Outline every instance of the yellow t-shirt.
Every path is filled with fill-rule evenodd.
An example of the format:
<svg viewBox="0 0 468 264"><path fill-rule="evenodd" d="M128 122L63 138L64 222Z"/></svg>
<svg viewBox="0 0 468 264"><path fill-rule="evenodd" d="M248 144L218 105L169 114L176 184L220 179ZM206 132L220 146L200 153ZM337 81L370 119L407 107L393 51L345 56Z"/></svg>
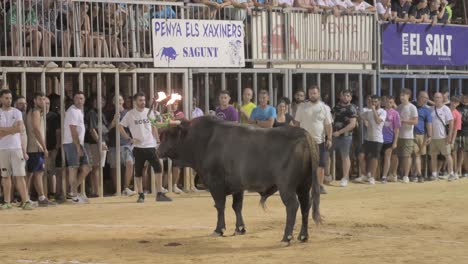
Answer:
<svg viewBox="0 0 468 264"><path fill-rule="evenodd" d="M247 113L247 114L250 119L250 116L254 108L256 108L256 105L254 103L250 102L251 103L246 104L241 107L243 111ZM246 120L244 116L242 116L241 121L241 123L247 123L247 118Z"/></svg>

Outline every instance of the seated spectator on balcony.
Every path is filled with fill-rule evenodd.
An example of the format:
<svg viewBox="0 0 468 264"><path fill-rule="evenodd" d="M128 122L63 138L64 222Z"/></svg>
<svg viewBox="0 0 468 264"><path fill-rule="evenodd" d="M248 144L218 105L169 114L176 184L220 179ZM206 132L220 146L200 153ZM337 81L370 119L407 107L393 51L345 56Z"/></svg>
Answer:
<svg viewBox="0 0 468 264"><path fill-rule="evenodd" d="M215 19L218 13L218 11L226 7L231 5L231 1L229 0L218 0L214 1L208 0L194 0L195 4L196 3L204 4L210 8L209 20L210 19Z"/></svg>
<svg viewBox="0 0 468 264"><path fill-rule="evenodd" d="M55 16L55 38L57 47L56 48L57 52L56 56L70 57L71 42L72 44L71 31L72 33L71 27L72 23L68 23L68 21L73 21L71 9L67 0L55 0L55 10L54 8ZM66 68L70 68L73 66L68 62L64 61L62 66ZM52 44L55 44L53 40L52 39Z"/></svg>
<svg viewBox="0 0 468 264"><path fill-rule="evenodd" d="M400 0L397 2L393 2L391 9L392 9L392 13L395 18L395 22L409 22L409 13L411 6L411 4L406 0Z"/></svg>
<svg viewBox="0 0 468 264"><path fill-rule="evenodd" d="M271 10L273 6L272 2L269 0L252 0L254 6L258 8L265 8ZM310 0L312 1L314 0Z"/></svg>
<svg viewBox="0 0 468 264"><path fill-rule="evenodd" d="M310 12L316 12L320 11L320 9L315 1L316 0L295 0L294 5L294 7L307 9Z"/></svg>
<svg viewBox="0 0 468 264"><path fill-rule="evenodd" d="M354 0L355 10L358 11L374 11L376 10L375 7L369 4L363 0Z"/></svg>
<svg viewBox="0 0 468 264"><path fill-rule="evenodd" d="M429 0L415 0L409 11L409 21L413 23L423 23L430 22L429 17L429 10L427 7L427 1Z"/></svg>
<svg viewBox="0 0 468 264"><path fill-rule="evenodd" d="M394 21L397 15L395 12L392 12L391 5L391 1L389 0L381 0L381 1L376 3L376 7L379 18L382 21Z"/></svg>
<svg viewBox="0 0 468 264"><path fill-rule="evenodd" d="M332 0L317 0L317 3L318 7L324 11L329 14L333 12L333 13L335 16L339 16L339 13L334 1Z"/></svg>
<svg viewBox="0 0 468 264"><path fill-rule="evenodd" d="M289 8L293 7L294 3L294 0L278 0L278 7L285 8Z"/></svg>
<svg viewBox="0 0 468 264"><path fill-rule="evenodd" d="M229 14L228 17L233 20L238 20L243 21L247 18L247 14L251 14L251 10L250 8L254 6L253 2L250 0L231 0L231 3L234 8L233 10L229 10Z"/></svg>
<svg viewBox="0 0 468 264"><path fill-rule="evenodd" d="M109 4L105 6L104 15L105 19L104 23L106 43L111 47L110 53L113 57L120 58L129 57L128 51L124 44L124 38L128 38L126 43L130 43L128 39L129 32L122 32L122 30L128 30L126 26L128 21L128 17L126 4ZM117 66L121 69L127 68L132 69L136 67L135 64L131 63L127 64L122 62Z"/></svg>
<svg viewBox="0 0 468 264"><path fill-rule="evenodd" d="M24 4L24 8L22 16L22 21L18 21L17 12L17 6L14 4L11 5L8 13L7 14L6 25L8 30L10 31L12 55L15 56L20 56L19 49L25 48L29 44L30 51L29 55L26 48L23 51L23 56L27 56L30 55L35 56L39 56L40 47L42 39L42 35L38 28L38 21L37 14L36 10L32 6L31 0L26 0L22 3ZM35 67L42 65L36 61L32 61L31 66ZM20 48L20 36L25 42ZM21 62L15 61L13 66L17 66L21 65Z"/></svg>
<svg viewBox="0 0 468 264"><path fill-rule="evenodd" d="M352 0L334 0L335 5L338 10L339 10L342 15L347 14L354 11L355 10L355 6L354 5L351 1Z"/></svg>
<svg viewBox="0 0 468 264"><path fill-rule="evenodd" d="M150 10L152 18L170 18L174 19L177 18L177 15L170 5L156 5Z"/></svg>
<svg viewBox="0 0 468 264"><path fill-rule="evenodd" d="M429 10L429 19L430 21L433 25L438 23L443 24L447 24L448 22L448 15L446 12L446 3L445 1L437 0L432 0L430 1Z"/></svg>
<svg viewBox="0 0 468 264"><path fill-rule="evenodd" d="M56 19L56 9L54 5L54 0L44 0L41 2L37 2L35 6L36 11L38 15L39 26L38 27L43 36L42 43L42 55L45 57L51 57L52 43L55 43L55 35L56 25L55 27ZM56 63L51 61L51 62L46 63L46 67L50 68L59 67Z"/></svg>

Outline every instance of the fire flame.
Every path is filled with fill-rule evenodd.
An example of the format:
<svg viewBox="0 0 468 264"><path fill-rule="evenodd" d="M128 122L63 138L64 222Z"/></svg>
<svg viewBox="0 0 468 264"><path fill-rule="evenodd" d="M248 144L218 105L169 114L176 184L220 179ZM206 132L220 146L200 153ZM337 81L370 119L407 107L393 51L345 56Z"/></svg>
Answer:
<svg viewBox="0 0 468 264"><path fill-rule="evenodd" d="M156 101L156 102L160 102L166 99L167 97L165 93L163 92L158 92L158 97Z"/></svg>
<svg viewBox="0 0 468 264"><path fill-rule="evenodd" d="M172 93L170 99L166 104L166 106L172 105L173 104L177 101L179 101L183 98L182 97L180 94L176 93Z"/></svg>

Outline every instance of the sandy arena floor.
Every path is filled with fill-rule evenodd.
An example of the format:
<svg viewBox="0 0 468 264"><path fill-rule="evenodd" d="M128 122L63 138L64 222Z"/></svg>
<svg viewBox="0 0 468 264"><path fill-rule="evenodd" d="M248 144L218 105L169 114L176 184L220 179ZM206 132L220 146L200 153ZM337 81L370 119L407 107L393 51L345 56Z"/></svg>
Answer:
<svg viewBox="0 0 468 264"><path fill-rule="evenodd" d="M371 186L351 184L348 188L328 187L329 195L322 196L321 211L326 223L319 227L311 226L310 231L311 238L308 243L302 244L295 241L289 248L280 248L280 241L285 221L285 210L278 196L271 197L267 203L269 210L263 211L259 206L259 195L248 193L244 205L244 216L248 233L244 236L214 238L209 236L214 228L216 218L212 200L208 193L175 196L175 201L171 203L157 203L149 196L145 204L135 204L136 198L117 197L101 199L92 199L90 205L78 205L66 204L52 208L42 208L26 212L16 209L0 212L0 263L72 263L76 264L93 263L266 263L412 263L463 264L468 262L468 180L464 179L454 183L434 182L419 184L392 184ZM234 233L234 214L229 205L227 212L227 234ZM296 236L299 228L299 220L296 224Z"/></svg>

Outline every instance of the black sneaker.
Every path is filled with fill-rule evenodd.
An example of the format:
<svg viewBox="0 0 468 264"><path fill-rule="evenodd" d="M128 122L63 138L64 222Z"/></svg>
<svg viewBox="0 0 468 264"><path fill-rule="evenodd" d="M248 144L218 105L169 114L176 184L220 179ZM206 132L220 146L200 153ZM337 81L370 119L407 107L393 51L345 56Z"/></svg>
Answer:
<svg viewBox="0 0 468 264"><path fill-rule="evenodd" d="M418 178L415 176L411 176L410 178L410 182L414 182L412 183L418 182Z"/></svg>
<svg viewBox="0 0 468 264"><path fill-rule="evenodd" d="M137 201L137 203L144 203L144 198L145 200L144 193L139 193L139 197Z"/></svg>
<svg viewBox="0 0 468 264"><path fill-rule="evenodd" d="M320 186L320 194L327 194L327 192L323 186Z"/></svg>
<svg viewBox="0 0 468 264"><path fill-rule="evenodd" d="M45 199L41 201L42 200L38 200L38 206L41 207L55 206L57 205L56 203L51 201L46 198Z"/></svg>
<svg viewBox="0 0 468 264"><path fill-rule="evenodd" d="M386 184L388 181L387 182L387 177L382 177L380 181L381 181L382 184Z"/></svg>
<svg viewBox="0 0 468 264"><path fill-rule="evenodd" d="M171 202L172 200L171 198L166 196L164 193L160 192L158 192L156 196L156 199L154 199L158 202Z"/></svg>
<svg viewBox="0 0 468 264"><path fill-rule="evenodd" d="M416 182L420 183L424 183L424 181L425 181L423 176L418 176L417 180L418 178L418 181Z"/></svg>

